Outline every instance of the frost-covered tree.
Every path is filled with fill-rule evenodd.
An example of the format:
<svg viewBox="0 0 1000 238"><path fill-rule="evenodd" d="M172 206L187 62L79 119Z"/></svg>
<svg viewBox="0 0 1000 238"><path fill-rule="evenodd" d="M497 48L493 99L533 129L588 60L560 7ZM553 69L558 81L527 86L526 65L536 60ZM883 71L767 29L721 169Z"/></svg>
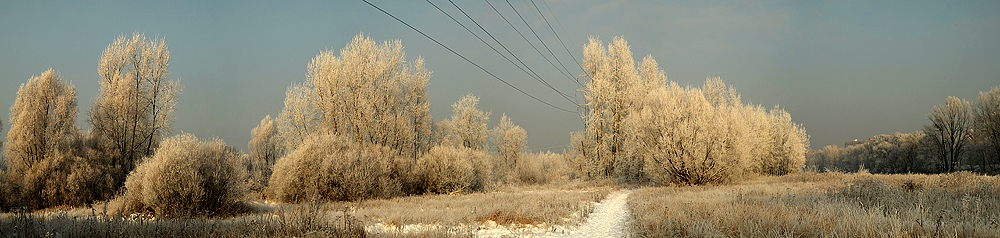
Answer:
<svg viewBox="0 0 1000 238"><path fill-rule="evenodd" d="M635 138L637 154L642 155L654 166L647 169L655 179L665 182L688 184L701 184L726 181L738 167L739 161L734 161L727 157L726 144L729 135L725 130L727 117L716 109L706 100L699 88L683 88L672 83L667 88L652 91L645 101L645 107L630 117L628 122Z"/></svg>
<svg viewBox="0 0 1000 238"><path fill-rule="evenodd" d="M313 104L316 98L313 88L307 84L294 84L286 89L286 97L284 100L284 107L278 117L276 122L280 139L283 143L284 151L289 152L297 148L305 139L319 131L319 114Z"/></svg>
<svg viewBox="0 0 1000 238"><path fill-rule="evenodd" d="M951 96L946 99L946 104L935 106L933 111L928 117L932 124L924 127L924 131L930 138L937 153L937 157L944 172L954 172L956 167L960 162L961 157L970 141L967 134L972 125L973 121L970 103L966 100Z"/></svg>
<svg viewBox="0 0 1000 238"><path fill-rule="evenodd" d="M493 128L492 133L492 141L497 153L499 164L493 167L502 167L497 169L502 169L506 171L512 171L518 163L527 148L527 138L526 131L519 126L512 123L510 119L504 114L501 119L500 123Z"/></svg>
<svg viewBox="0 0 1000 238"><path fill-rule="evenodd" d="M117 188L124 182L125 177L136 165L140 159L151 155L158 146L159 141L171 133L170 127L173 120L173 113L178 103L177 99L182 89L178 80L170 80L168 71L170 54L163 39L149 39L143 34L133 33L131 37L119 36L106 48L101 57L98 72L100 76L100 93L89 113L89 121L107 156L111 157L116 171L112 173Z"/></svg>
<svg viewBox="0 0 1000 238"><path fill-rule="evenodd" d="M271 174L272 168L281 153L281 141L279 140L277 127L269 114L263 118L258 126L252 129L251 134L251 139L248 143L249 155L251 170L250 178L251 182L250 190L259 191L266 187L267 180Z"/></svg>
<svg viewBox="0 0 1000 238"><path fill-rule="evenodd" d="M585 160L587 174L591 177L623 178L615 175L615 170L635 171L629 167L641 166L634 160L629 160L626 148L629 143L624 122L630 112L638 110L641 106L642 99L651 88L665 87L666 77L651 57L646 57L637 71L628 43L620 37L616 37L613 42L605 47L599 40L592 38L584 48L584 77L587 82L583 89L586 102L582 105L585 128L583 134L584 138L578 148ZM627 174L623 177L632 177Z"/></svg>
<svg viewBox="0 0 1000 238"><path fill-rule="evenodd" d="M97 199L102 199L112 192L104 177L104 171L95 165L95 161L99 156L90 148L92 140L82 134L74 124L74 120L77 113L75 87L50 69L39 76L32 77L28 82L20 86L14 104L11 108L11 128L7 135L8 144L4 147L9 160L9 169L6 173L8 186L4 194L6 203L20 203L34 209L62 205L82 205Z"/></svg>
<svg viewBox="0 0 1000 238"><path fill-rule="evenodd" d="M1000 163L1000 86L992 88L989 92L980 92L978 98L975 111L975 119L976 127L982 138L977 138L977 143L987 143L991 148L994 158L995 163Z"/></svg>
<svg viewBox="0 0 1000 238"><path fill-rule="evenodd" d="M801 125L794 123L791 119L790 114L776 106L769 113L770 118L767 142L765 146L768 153L764 154L761 166L763 174L770 175L782 175L797 172L803 168L805 161L805 154L809 147L808 137Z"/></svg>
<svg viewBox="0 0 1000 238"><path fill-rule="evenodd" d="M279 127L289 150L297 147L308 135L321 133L347 136L359 145L374 144L391 148L398 154L415 160L422 153L428 150L431 130L431 120L426 92L426 86L430 73L424 68L422 57L413 62L406 62L402 44L398 41L376 42L360 33L340 51L328 50L319 53L308 66L307 81L301 85L293 85L286 93L285 109L279 116Z"/></svg>
<svg viewBox="0 0 1000 238"><path fill-rule="evenodd" d="M481 151L486 150L488 133L487 124L489 120L490 112L483 112L476 107L480 99L470 93L456 101L452 106L453 110L453 114L447 124L450 124L451 139L447 139L458 146Z"/></svg>
<svg viewBox="0 0 1000 238"><path fill-rule="evenodd" d="M11 128L7 135L7 144L5 148L5 154L9 158L11 171L16 174L24 174L35 164L55 155L60 146L67 144L66 139L74 130L78 130L74 124L77 111L76 91L74 85L62 80L61 76L50 69L37 76L33 77L19 87L14 104L10 109L10 116Z"/></svg>

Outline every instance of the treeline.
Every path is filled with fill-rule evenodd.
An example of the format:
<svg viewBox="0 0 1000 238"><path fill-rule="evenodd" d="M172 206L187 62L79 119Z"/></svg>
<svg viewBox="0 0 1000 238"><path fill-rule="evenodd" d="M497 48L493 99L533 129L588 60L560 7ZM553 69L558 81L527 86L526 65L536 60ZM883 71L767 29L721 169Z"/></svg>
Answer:
<svg viewBox="0 0 1000 238"><path fill-rule="evenodd" d="M357 200L415 194L485 191L508 183L546 183L578 178L566 155L549 153L527 153L527 133L504 114L496 128L487 128L490 113L477 109L478 98L470 94L453 104L454 116L436 123L430 118L426 87L430 72L424 68L422 59L407 63L400 42L376 42L360 34L339 52L329 50L319 53L308 66L307 81L290 86L286 92L285 107L275 119L267 115L251 133L248 155L236 150L220 139L202 140L188 134L172 135L170 128L182 86L168 74L170 54L163 39L149 39L140 33L130 37L120 36L103 52L99 65L101 92L87 116L92 129L84 132L73 123L78 113L75 87L51 69L22 83L11 111L10 125L0 164L0 210L23 209L31 210L59 206L81 206L108 199L124 199L120 213L142 212L173 217L225 215L240 211L244 201L252 196L285 202Z"/></svg>
<svg viewBox="0 0 1000 238"><path fill-rule="evenodd" d="M585 85L583 91L587 101L583 107L585 130L573 135L572 142L576 149L582 172L590 178L609 178L621 183L658 183L697 184L720 183L762 175L780 175L797 172L803 167L809 144L808 136L802 126L791 121L791 115L776 106L769 111L758 105L742 103L738 92L718 79L708 79L702 87L683 87L668 81L665 74L651 56L647 56L637 67L625 39L616 38L607 46L592 38L584 50Z"/></svg>
<svg viewBox="0 0 1000 238"><path fill-rule="evenodd" d="M811 151L808 156L808 166L819 171L836 171L855 172L862 169L875 173L946 173L958 171L969 171L987 174L996 174L1000 169L1000 87L996 87L987 92L980 92L977 103L973 104L963 99L949 96L944 104L935 106L928 118L932 124L924 126L923 130L907 133L898 133L877 135L860 143L843 148L836 145L829 145L819 150Z"/></svg>
<svg viewBox="0 0 1000 238"><path fill-rule="evenodd" d="M170 54L163 40L134 34L130 37L120 36L104 51L99 64L100 94L86 114L92 130L83 132L73 123L77 114L75 87L51 69L21 85L11 110L10 127L0 163L0 209L40 209L57 206L81 206L108 199L122 199L121 213L147 213L171 217L216 216L238 213L252 197L282 202L345 201L431 193L462 193L488 191L505 184L547 183L576 179L608 179L627 184L693 184L720 183L756 176L795 173L803 167L809 139L801 125L793 123L789 114L778 107L768 110L758 105L744 104L733 88L714 78L701 87L683 87L669 81L650 56L637 69L625 40L618 38L606 47L594 39L585 47L585 104L581 105L586 130L571 135L574 151L538 154L527 152L527 133L504 114L494 128L488 128L490 113L478 109L479 97L469 94L452 104L453 116L437 122L432 121L426 88L430 75L421 58L409 62L399 41L376 42L360 34L339 51L327 50L319 53L308 65L306 81L288 86L283 108L277 117L266 116L250 132L249 153L237 151L220 139L201 139L189 134L173 135L170 128L182 86L168 74Z"/></svg>

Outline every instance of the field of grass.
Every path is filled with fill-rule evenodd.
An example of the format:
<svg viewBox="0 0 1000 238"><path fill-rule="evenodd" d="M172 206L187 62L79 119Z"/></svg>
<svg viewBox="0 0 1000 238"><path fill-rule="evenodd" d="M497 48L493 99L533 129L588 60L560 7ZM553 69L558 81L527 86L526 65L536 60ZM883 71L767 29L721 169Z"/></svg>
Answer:
<svg viewBox="0 0 1000 238"><path fill-rule="evenodd" d="M636 237L1000 237L1000 178L966 173L938 175L887 175L828 173L808 173L759 179L730 185L649 187L635 190L628 198L629 216L626 232ZM107 237L394 237L470 237L486 223L511 228L521 227L572 226L584 222L596 203L617 188L604 183L574 181L561 184L508 186L484 193L427 195L328 203L280 204L257 201L247 204L243 213L234 217L212 218L170 219L118 214L116 208L122 201L114 200L85 208L46 209L42 211L0 214L0 237L90 236Z"/></svg>
<svg viewBox="0 0 1000 238"><path fill-rule="evenodd" d="M630 217L627 230L636 237L1000 237L1000 178L963 173L937 175L886 175L827 173L810 173L764 178L735 185L690 187L667 187L645 188L633 192L629 198Z"/></svg>
<svg viewBox="0 0 1000 238"><path fill-rule="evenodd" d="M595 205L614 189L609 185L591 182L570 182L562 185L531 185L502 187L493 192L464 194L414 196L346 202L290 204L276 204L257 201L247 205L243 215L227 218L166 219L132 215L119 215L115 207L122 201L110 201L86 208L51 209L26 213L0 213L0 237L70 237L85 236L108 237L469 237L481 224L490 223L507 226L528 225L544 226L559 225L574 225L584 221Z"/></svg>

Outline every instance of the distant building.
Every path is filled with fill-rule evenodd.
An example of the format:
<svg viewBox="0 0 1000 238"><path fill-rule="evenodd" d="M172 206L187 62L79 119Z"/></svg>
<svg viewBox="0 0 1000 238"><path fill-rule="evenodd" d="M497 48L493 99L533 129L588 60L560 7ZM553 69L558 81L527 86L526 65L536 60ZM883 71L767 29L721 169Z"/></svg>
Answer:
<svg viewBox="0 0 1000 238"><path fill-rule="evenodd" d="M849 147L855 145L859 145L863 144L868 141L872 141L873 139L874 138L869 138L867 141L863 140L854 139L853 141L849 141L844 143L844 148Z"/></svg>

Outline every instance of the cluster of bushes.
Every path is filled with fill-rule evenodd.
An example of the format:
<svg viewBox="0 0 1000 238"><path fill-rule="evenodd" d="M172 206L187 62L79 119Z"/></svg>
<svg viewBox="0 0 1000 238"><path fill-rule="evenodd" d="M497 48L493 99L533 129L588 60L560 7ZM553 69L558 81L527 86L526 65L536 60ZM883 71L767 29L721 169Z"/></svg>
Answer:
<svg viewBox="0 0 1000 238"><path fill-rule="evenodd" d="M177 80L170 80L166 69L169 64L169 53L162 39L147 39L143 34L134 34L130 37L120 36L104 51L99 64L100 94L88 113L88 122L93 129L84 133L74 124L77 114L76 88L51 69L31 78L19 87L14 104L11 108L10 129L7 133L0 178L0 188L4 195L0 200L0 210L23 209L38 209L57 206L79 206L120 195L126 179L143 158L150 156L156 151L162 138L167 137L181 87Z"/></svg>
<svg viewBox="0 0 1000 238"><path fill-rule="evenodd" d="M988 174L994 174L1000 171L1000 118L1000 87L996 87L988 92L980 92L979 99L974 108L969 102L950 96L943 105L935 106L934 110L928 117L932 124L925 126L923 130L910 133L881 134L856 144L845 147L830 145L808 154L808 166L821 171L838 171L855 172L862 168L874 173L946 173L956 171L972 171Z"/></svg>
<svg viewBox="0 0 1000 238"><path fill-rule="evenodd" d="M490 113L477 109L478 98L470 94L452 105L455 115L438 123L431 122L426 92L428 74L421 59L408 64L398 41L378 43L360 34L340 52L323 51L309 64L307 82L288 87L284 108L275 121L266 116L253 131L248 154L239 153L220 140L202 141L189 134L170 136L170 124L181 87L167 72L169 53L162 39L149 40L139 33L130 37L120 36L105 50L100 63L101 93L88 113L92 131L83 132L73 124L77 113L75 88L51 70L31 79L19 89L17 100L11 110L11 125L0 166L0 209L22 208L33 209L65 205L77 206L121 196L125 210L174 217L230 214L240 210L240 204L250 194L285 202L300 202L314 200L357 200L371 198L385 198L407 194L473 192L487 190L500 183L544 183L578 177L564 155L527 153L526 132L504 115L495 129L487 129Z"/></svg>
<svg viewBox="0 0 1000 238"><path fill-rule="evenodd" d="M743 105L733 89L713 79L702 88L680 87L667 81L653 59L647 58L636 71L626 43L619 38L606 50L595 40L585 49L587 76L586 130L573 138L576 150L561 154L528 154L525 131L504 114L495 128L488 128L490 113L477 109L479 98L469 94L452 104L453 116L435 124L430 118L426 87L429 76L422 59L407 63L400 42L376 42L360 34L339 51L323 51L309 63L306 82L287 88L284 108L274 121L267 115L253 131L248 154L241 154L220 140L202 141L189 134L171 136L170 124L181 88L178 81L168 79L169 52L162 39L149 40L139 33L129 38L120 36L104 51L99 67L101 93L88 113L92 131L82 132L73 123L77 113L75 88L50 70L22 85L12 112L0 177L0 191L14 195L0 197L0 208L26 207L33 209L63 205L78 206L121 195L125 210L174 217L230 214L240 210L241 203L251 194L283 202L326 201L351 201L411 194L485 191L504 183L548 183L580 178L614 178L629 183L650 181L695 184L721 182L747 174L785 174L800 170L808 140L802 127L791 122L789 114L776 108L768 112L757 106Z"/></svg>
<svg viewBox="0 0 1000 238"><path fill-rule="evenodd" d="M588 81L583 91L586 97L584 108L585 130L572 137L572 144L578 151L585 175L592 178L610 178L622 183L644 183L648 182L690 184L718 183L760 174L779 175L798 172L803 166L809 143L804 127L791 121L790 114L777 107L768 112L758 105L743 104L735 90L718 79L709 79L702 88L678 86L675 82L668 82L664 73L652 57L646 57L637 68L625 39L617 38L606 47L593 38L585 48L583 64Z"/></svg>

